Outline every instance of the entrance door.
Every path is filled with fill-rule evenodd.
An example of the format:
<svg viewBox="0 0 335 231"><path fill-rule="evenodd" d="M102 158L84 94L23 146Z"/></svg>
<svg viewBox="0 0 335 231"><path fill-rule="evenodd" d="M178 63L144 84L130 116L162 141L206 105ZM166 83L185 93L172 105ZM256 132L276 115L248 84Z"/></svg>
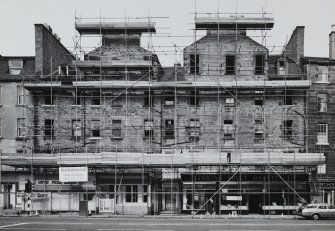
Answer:
<svg viewBox="0 0 335 231"><path fill-rule="evenodd" d="M249 213L261 213L262 209L262 195L249 195Z"/></svg>

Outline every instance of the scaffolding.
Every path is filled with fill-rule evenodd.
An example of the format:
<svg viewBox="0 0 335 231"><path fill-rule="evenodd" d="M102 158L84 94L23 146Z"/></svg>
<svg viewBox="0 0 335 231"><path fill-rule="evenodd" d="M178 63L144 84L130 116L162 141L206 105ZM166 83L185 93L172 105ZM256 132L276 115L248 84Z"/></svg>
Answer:
<svg viewBox="0 0 335 231"><path fill-rule="evenodd" d="M26 106L30 116L25 147L31 147L31 155L7 157L6 164L30 167L31 178L37 188L33 206L36 210L65 212L78 211L78 201L86 200L89 211L119 214L131 213L180 215L261 213L269 216L276 213L291 214L311 197L308 182L312 180L309 173L315 173L316 167L324 162L323 153L308 153L308 90L310 82L303 73L287 74L291 60L287 55L292 48L285 45L276 57L267 48L267 31L273 27L273 19L266 13L245 17L236 12L232 15L218 12L206 17L195 11L194 16L193 43L183 49L173 44L174 52L163 50L167 47L154 47L152 33L156 33L154 17L134 18L125 17L118 22L109 22L107 18L75 18L76 33L74 51L76 58L71 64L55 67L51 58L51 73L42 80L23 79L23 87L33 92L31 104ZM83 184L75 183L67 185L57 181L58 167L86 166L94 178ZM184 57L184 65L177 64L170 68L162 68L157 55L164 54ZM261 44L253 40L245 32L250 29L261 31ZM82 40L99 37L98 47L82 47ZM147 34L147 49L141 47L141 34ZM48 192L49 184L53 179L58 190ZM198 30L207 30L207 35L198 40ZM255 55L255 61L249 63L247 55ZM40 104L43 97L45 104ZM275 57L274 63L269 61Z"/></svg>

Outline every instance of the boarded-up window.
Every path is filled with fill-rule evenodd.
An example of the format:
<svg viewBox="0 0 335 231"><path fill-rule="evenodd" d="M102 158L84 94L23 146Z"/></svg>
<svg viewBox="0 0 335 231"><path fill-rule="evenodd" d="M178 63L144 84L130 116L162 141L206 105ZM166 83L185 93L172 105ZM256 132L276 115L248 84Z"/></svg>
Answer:
<svg viewBox="0 0 335 231"><path fill-rule="evenodd" d="M255 74L264 74L264 69L265 59L264 55L256 55L255 58Z"/></svg>

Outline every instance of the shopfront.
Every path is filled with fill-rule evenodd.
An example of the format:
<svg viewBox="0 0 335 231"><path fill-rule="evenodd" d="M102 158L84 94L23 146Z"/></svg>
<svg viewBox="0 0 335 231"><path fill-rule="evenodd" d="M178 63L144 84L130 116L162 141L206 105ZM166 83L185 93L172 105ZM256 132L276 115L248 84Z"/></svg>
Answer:
<svg viewBox="0 0 335 231"><path fill-rule="evenodd" d="M181 174L183 198L182 196L182 212L189 214L208 214L226 214L230 213L245 214L251 213L272 214L284 213L290 214L298 208L299 198L309 199L309 188L306 182L308 181L308 174L302 173L297 174L285 173L278 175L274 173L238 173L234 175L230 173L226 174L207 174L198 173L194 174Z"/></svg>

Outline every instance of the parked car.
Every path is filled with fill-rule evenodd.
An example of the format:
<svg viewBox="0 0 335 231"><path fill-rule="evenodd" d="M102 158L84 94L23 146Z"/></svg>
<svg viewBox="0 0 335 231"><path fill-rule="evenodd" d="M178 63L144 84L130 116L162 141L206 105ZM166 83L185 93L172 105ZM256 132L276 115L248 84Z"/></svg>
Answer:
<svg viewBox="0 0 335 231"><path fill-rule="evenodd" d="M308 204L303 210L302 208L301 216L308 218L313 218L311 219L317 220L321 218L335 218L335 207L334 205L322 204Z"/></svg>
<svg viewBox="0 0 335 231"><path fill-rule="evenodd" d="M308 204L304 204L302 205L296 210L296 214L300 216L302 216L302 209L303 211L304 207L305 209Z"/></svg>

